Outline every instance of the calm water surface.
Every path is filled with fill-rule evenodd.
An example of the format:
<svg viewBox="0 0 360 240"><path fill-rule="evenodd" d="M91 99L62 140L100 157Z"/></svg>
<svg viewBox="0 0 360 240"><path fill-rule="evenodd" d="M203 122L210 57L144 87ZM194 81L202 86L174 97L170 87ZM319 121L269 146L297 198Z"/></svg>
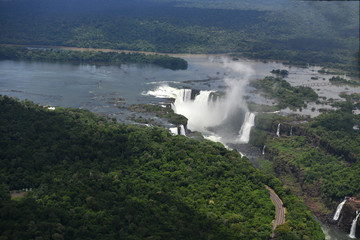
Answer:
<svg viewBox="0 0 360 240"><path fill-rule="evenodd" d="M225 67L223 63L224 58L207 56L186 56L185 58L189 63L189 68L185 70L173 71L151 65L138 65L138 64L114 66L77 65L58 63L29 62L15 61L0 61L0 94L17 97L22 100L28 99L40 104L46 105L81 108L87 109L97 113L103 113L113 115L124 121L121 115L122 110L118 107L125 104L156 103L161 100L140 94L146 91L154 89L160 85L167 84L177 88L186 87L201 90L225 90L224 78L236 74L232 70ZM261 78L270 74L271 69L286 69L291 73L287 79L292 85L299 85L319 81L327 81L331 76L317 73L318 67L304 68L289 67L277 62L265 62L246 60L241 60L242 63L253 68L254 72L251 79ZM327 86L325 87L314 87L320 96L337 99L339 92L359 92L359 88L352 88L344 86ZM252 89L248 88L246 93L256 101L265 101L264 99L251 93ZM320 80L311 80L311 76L318 76Z"/></svg>

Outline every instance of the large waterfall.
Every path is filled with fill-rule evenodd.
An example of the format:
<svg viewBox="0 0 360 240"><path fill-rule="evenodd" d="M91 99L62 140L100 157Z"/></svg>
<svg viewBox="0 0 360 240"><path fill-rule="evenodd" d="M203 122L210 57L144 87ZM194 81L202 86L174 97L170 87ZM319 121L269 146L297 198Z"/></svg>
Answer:
<svg viewBox="0 0 360 240"><path fill-rule="evenodd" d="M252 74L252 68L237 62L225 62L224 66L232 71L236 77L227 77L223 79L227 86L225 93L219 93L214 90L195 91L190 89L179 89L166 85L158 86L155 90L146 92L145 94L154 96L158 98L169 98L174 99L172 107L175 113L185 116L188 120L187 129L194 131L198 131L203 133L205 137L215 139L224 143L248 143L251 128L254 124L255 115L248 111L246 103L243 98L244 94L244 88Z"/></svg>
<svg viewBox="0 0 360 240"><path fill-rule="evenodd" d="M356 217L354 219L352 223L350 232L349 237L352 238L356 238L356 232L357 220L360 214L357 210L356 212Z"/></svg>
<svg viewBox="0 0 360 240"><path fill-rule="evenodd" d="M340 215L342 209L346 201L346 199L342 201L337 207L336 211L334 215L333 220L337 221Z"/></svg>

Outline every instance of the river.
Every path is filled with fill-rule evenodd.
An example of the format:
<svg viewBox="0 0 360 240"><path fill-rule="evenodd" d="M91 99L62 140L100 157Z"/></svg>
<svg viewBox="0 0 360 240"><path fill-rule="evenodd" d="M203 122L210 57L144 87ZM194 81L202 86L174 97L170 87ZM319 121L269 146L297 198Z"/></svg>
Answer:
<svg viewBox="0 0 360 240"><path fill-rule="evenodd" d="M122 121L126 121L119 114L119 108L114 105L112 99L122 99L128 104L149 103L158 103L159 99L140 94L164 84L177 88L191 88L201 90L208 90L223 91L226 86L224 78L233 76L238 73L224 64L224 58L202 55L185 55L183 56L189 63L188 70L174 71L151 65L142 65L136 64L116 66L77 65L60 63L28 62L20 61L0 61L0 94L12 96L22 99L28 99L40 104L88 109L97 113L105 113L114 115ZM305 83L316 82L310 78L315 76L322 80L316 80L327 82L332 75L318 74L319 67L301 68L285 66L280 63L255 61L242 59L240 62L253 69L253 74L249 76L250 80L270 75L271 69L287 69L290 73L287 79L292 85L301 85ZM315 87L319 95L329 98L339 99L338 92L359 92L359 88L351 88L344 86L327 86L323 87ZM255 94L251 94L252 88L246 88L245 94L249 96L252 101L264 103L264 99Z"/></svg>
<svg viewBox="0 0 360 240"><path fill-rule="evenodd" d="M99 66L87 64L78 65L61 63L30 62L18 61L0 61L0 94L16 97L21 100L28 99L42 105L81 108L100 114L104 114L116 118L119 122L132 123L131 116L136 113L128 112L127 107L132 104L152 103L157 104L169 101L163 98L157 98L150 94L145 94L162 86L166 86L175 89L181 89L188 88L203 91L224 92L233 95L227 103L232 112L231 107L239 107L234 102L241 101L245 95L251 101L272 105L271 101L265 99L259 95L254 93L254 89L248 86L249 81L271 75L270 71L274 69L285 69L289 71L288 81L295 86L317 82L327 82L332 75L318 73L319 67L302 68L286 66L281 63L272 61L266 62L243 59L234 62L224 57L201 55L183 55L188 62L188 70L174 71L151 65L125 64L118 66ZM313 87L321 97L340 99L339 92L360 92L359 88L344 86ZM228 91L234 88L233 82L228 80L234 79L244 82L239 90L234 92ZM324 227L325 231L334 236L327 239L341 239L336 231ZM310 105L308 109L304 109L302 114L318 114L318 111L309 111L315 105ZM171 127L169 123L164 122L165 127ZM238 124L236 132L240 130L241 123ZM316 106L317 109L325 106ZM311 79L316 76L317 80Z"/></svg>

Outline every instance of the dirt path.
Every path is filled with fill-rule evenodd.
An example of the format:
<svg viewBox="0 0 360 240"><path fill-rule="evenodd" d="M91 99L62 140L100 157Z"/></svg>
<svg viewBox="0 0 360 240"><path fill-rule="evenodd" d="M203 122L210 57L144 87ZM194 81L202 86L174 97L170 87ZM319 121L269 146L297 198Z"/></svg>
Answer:
<svg viewBox="0 0 360 240"><path fill-rule="evenodd" d="M274 190L267 186L266 185L266 189L268 189L270 193L270 197L274 204L276 208L276 215L274 223L273 228L272 238L274 238L274 231L278 225L284 224L285 222L285 208L283 207L283 203L282 201L274 191Z"/></svg>

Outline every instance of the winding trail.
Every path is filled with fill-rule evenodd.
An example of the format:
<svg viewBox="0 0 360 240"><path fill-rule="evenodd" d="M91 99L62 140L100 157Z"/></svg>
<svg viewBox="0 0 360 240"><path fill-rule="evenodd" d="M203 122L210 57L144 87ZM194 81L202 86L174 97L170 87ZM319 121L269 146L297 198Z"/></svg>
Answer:
<svg viewBox="0 0 360 240"><path fill-rule="evenodd" d="M276 213L275 220L273 226L272 238L274 238L275 234L274 231L278 225L284 224L285 222L285 208L283 207L283 203L282 201L274 191L274 190L267 186L266 185L266 189L268 189L270 193L270 197L276 208Z"/></svg>

